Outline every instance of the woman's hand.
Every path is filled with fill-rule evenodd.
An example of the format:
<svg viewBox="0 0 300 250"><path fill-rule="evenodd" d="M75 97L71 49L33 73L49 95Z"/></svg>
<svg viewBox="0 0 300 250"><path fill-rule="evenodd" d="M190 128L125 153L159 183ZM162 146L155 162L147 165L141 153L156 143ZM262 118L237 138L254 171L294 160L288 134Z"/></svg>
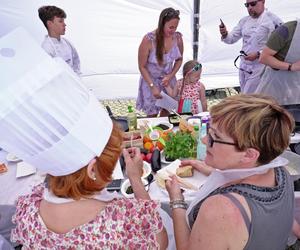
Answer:
<svg viewBox="0 0 300 250"><path fill-rule="evenodd" d="M166 75L165 75L162 80L162 84L164 87L168 86L170 81L172 77L172 75L170 74Z"/></svg>
<svg viewBox="0 0 300 250"><path fill-rule="evenodd" d="M160 93L160 90L155 86L154 85L151 89L151 91L153 95L156 99L161 99L162 97Z"/></svg>
<svg viewBox="0 0 300 250"><path fill-rule="evenodd" d="M181 166L191 165L193 168L207 176L211 174L214 169L213 167L206 165L204 161L194 160L183 160L182 159L180 167Z"/></svg>
<svg viewBox="0 0 300 250"><path fill-rule="evenodd" d="M179 184L178 184L176 176L170 176L171 180L167 180L166 183L166 188L169 194L170 200L177 200L184 199L184 198L181 191Z"/></svg>
<svg viewBox="0 0 300 250"><path fill-rule="evenodd" d="M133 179L137 178L140 179L143 173L143 162L141 156L140 149L138 148L131 148L127 149L123 149L123 154L125 162L126 168L126 174L128 175L129 179Z"/></svg>

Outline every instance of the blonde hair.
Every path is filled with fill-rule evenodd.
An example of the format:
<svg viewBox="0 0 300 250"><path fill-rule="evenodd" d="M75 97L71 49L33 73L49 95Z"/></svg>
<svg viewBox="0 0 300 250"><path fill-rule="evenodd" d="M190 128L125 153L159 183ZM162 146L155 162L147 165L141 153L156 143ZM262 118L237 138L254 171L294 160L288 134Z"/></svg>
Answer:
<svg viewBox="0 0 300 250"><path fill-rule="evenodd" d="M87 166L86 166L71 174L64 176L54 176L48 175L48 182L49 188L55 195L59 197L70 198L77 200L81 198L87 198L92 195L96 192L101 191L110 182L112 178L112 174L115 167L116 163L120 156L121 152L122 135L118 127L114 124L112 132L110 138L101 155L96 157L96 181L92 180L87 173Z"/></svg>
<svg viewBox="0 0 300 250"><path fill-rule="evenodd" d="M271 97L257 94L245 95L246 94L241 94L223 99L219 104L211 107L210 111L212 122L216 124L219 129L231 137L232 137L236 144L238 149L242 151L248 148L254 148L260 152L258 163L263 164L269 163L271 161L281 154L289 145L290 134L294 128L294 120L292 116Z"/></svg>
<svg viewBox="0 0 300 250"><path fill-rule="evenodd" d="M185 77L187 73L193 69L197 64L198 64L200 63L196 60L189 60L191 61L187 61L184 65L183 68L182 72L183 70L183 77Z"/></svg>

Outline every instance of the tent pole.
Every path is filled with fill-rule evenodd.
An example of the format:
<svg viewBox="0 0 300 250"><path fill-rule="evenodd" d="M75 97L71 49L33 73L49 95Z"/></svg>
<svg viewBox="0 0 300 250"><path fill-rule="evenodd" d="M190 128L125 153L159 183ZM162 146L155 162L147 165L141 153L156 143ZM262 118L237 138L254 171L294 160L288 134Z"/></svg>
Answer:
<svg viewBox="0 0 300 250"><path fill-rule="evenodd" d="M194 6L193 23L193 59L196 60L198 59L198 52L199 34L199 29L200 5L200 0L194 0Z"/></svg>

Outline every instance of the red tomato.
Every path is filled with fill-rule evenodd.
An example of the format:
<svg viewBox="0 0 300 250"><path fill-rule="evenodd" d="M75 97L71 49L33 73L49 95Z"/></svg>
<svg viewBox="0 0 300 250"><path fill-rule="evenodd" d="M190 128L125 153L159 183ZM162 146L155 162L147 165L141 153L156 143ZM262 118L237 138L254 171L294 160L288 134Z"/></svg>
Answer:
<svg viewBox="0 0 300 250"><path fill-rule="evenodd" d="M152 154L153 153L148 153L146 156L146 161L150 163L151 162Z"/></svg>
<svg viewBox="0 0 300 250"><path fill-rule="evenodd" d="M147 161L146 156L145 154L141 153L141 158L143 161Z"/></svg>

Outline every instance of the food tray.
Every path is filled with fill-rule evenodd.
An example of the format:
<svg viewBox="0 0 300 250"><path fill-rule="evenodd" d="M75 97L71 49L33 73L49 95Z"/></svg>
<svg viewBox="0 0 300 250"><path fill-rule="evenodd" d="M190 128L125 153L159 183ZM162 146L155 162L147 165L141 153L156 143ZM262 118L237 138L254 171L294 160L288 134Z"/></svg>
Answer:
<svg viewBox="0 0 300 250"><path fill-rule="evenodd" d="M173 124L174 126L178 126L180 121L180 118L175 114L170 114L168 117L169 123ZM184 119L186 119L194 115L192 114L194 113L188 112L184 113L180 113L181 117Z"/></svg>

